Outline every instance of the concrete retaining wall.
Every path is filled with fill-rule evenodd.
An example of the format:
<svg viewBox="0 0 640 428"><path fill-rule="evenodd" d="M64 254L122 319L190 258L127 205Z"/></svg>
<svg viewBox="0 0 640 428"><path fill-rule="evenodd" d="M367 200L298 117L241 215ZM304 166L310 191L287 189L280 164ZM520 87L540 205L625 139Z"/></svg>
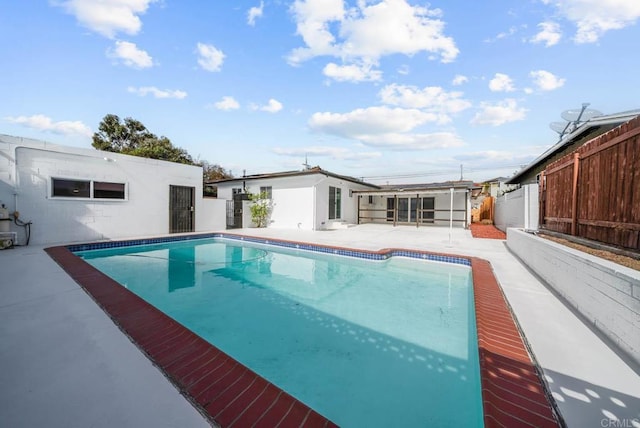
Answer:
<svg viewBox="0 0 640 428"><path fill-rule="evenodd" d="M525 232L510 227L507 231L507 246L514 253L595 327L640 365L640 272L573 249Z"/></svg>

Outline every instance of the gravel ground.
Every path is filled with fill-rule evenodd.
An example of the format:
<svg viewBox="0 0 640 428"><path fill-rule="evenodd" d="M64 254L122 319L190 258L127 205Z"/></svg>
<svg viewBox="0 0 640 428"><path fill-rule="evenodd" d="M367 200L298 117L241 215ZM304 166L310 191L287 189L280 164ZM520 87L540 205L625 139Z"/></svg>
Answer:
<svg viewBox="0 0 640 428"><path fill-rule="evenodd" d="M584 252L619 264L635 270L640 270L640 260L625 256L616 254L608 251L595 249L590 247L572 242L564 239L542 234L539 234L538 236Z"/></svg>

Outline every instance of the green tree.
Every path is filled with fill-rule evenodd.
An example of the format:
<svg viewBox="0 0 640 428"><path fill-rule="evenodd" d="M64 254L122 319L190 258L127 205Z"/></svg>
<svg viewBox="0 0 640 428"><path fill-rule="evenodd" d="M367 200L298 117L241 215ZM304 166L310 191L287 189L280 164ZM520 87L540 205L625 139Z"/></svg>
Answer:
<svg viewBox="0 0 640 428"><path fill-rule="evenodd" d="M222 179L233 178L233 175L228 171L219 165L217 164L212 164L205 160L199 161L195 164L203 168L203 192L204 196L217 197L217 186L213 182Z"/></svg>
<svg viewBox="0 0 640 428"><path fill-rule="evenodd" d="M253 223L259 228L267 227L267 223L271 210L271 199L268 199L268 196L266 192L262 192L258 194L250 194L249 198L251 202L250 209Z"/></svg>
<svg viewBox="0 0 640 428"><path fill-rule="evenodd" d="M175 147L168 138L163 136L159 137L152 133L139 121L129 117L122 120L115 114L107 114L99 124L99 132L94 133L92 145L96 149L100 150L179 163L199 166L203 167L203 192L205 196L217 196L217 189L215 185L208 184L208 182L226 178L233 178L232 174L217 164L212 164L205 160L195 161L187 151L179 147Z"/></svg>
<svg viewBox="0 0 640 428"><path fill-rule="evenodd" d="M233 178L233 175L223 167L217 164L212 164L205 160L196 162L195 163L203 168L203 174L205 183L208 182L213 181L230 178Z"/></svg>
<svg viewBox="0 0 640 428"><path fill-rule="evenodd" d="M99 126L99 132L94 133L92 146L99 150L107 151L186 164L196 164L186 150L174 146L169 139L163 136L159 137L152 133L139 121L128 117L122 121L117 115L109 114L104 117Z"/></svg>

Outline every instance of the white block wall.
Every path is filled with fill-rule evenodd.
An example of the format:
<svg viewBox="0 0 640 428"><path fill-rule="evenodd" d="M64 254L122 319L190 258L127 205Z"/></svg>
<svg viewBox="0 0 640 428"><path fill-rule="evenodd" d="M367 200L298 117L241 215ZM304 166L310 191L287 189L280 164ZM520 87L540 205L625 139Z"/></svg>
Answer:
<svg viewBox="0 0 640 428"><path fill-rule="evenodd" d="M526 185L512 192L507 193L495 199L494 223L497 228L506 232L508 228L523 228L529 230L537 230L538 226L538 218L539 214L538 185L534 184Z"/></svg>
<svg viewBox="0 0 640 428"><path fill-rule="evenodd" d="M226 228L226 201L214 198L203 198L201 211L196 212L196 219L197 231L224 231Z"/></svg>
<svg viewBox="0 0 640 428"><path fill-rule="evenodd" d="M169 185L195 187L195 231L217 230L224 229L224 208L217 207L215 203L209 203L207 212L203 211L204 204L202 196L202 169L198 167L94 150L54 145L40 141L0 135L0 200L7 205L9 212L19 211L21 220L32 221L30 244L49 244L169 234ZM127 200L109 200L62 198L51 198L51 177L62 178L127 183ZM11 224L11 230L18 232L18 242L23 245L26 240L24 229Z"/></svg>
<svg viewBox="0 0 640 428"><path fill-rule="evenodd" d="M599 330L640 365L640 272L564 246L511 227L507 232L507 246L514 253L572 306L576 309Z"/></svg>

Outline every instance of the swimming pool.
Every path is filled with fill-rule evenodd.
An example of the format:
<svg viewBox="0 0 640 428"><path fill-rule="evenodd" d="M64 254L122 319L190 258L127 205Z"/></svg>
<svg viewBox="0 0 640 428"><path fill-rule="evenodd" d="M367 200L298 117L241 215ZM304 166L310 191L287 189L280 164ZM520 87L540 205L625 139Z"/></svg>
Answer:
<svg viewBox="0 0 640 428"><path fill-rule="evenodd" d="M184 396L215 424L225 427L264 426L332 427L337 425L263 378L180 324L77 256L74 252L96 249L117 248L217 237L322 253L362 257L375 260L383 260L396 256L402 256L471 265L472 272L482 392L482 404L485 426L515 426L558 427L560 418L549 391L542 379L540 370L532 360L525 341L488 261L479 258L437 253L408 248L371 250L330 246L314 242L289 241L272 237L253 236L247 233L210 233L189 235L171 235L152 238L65 245L46 248L48 255L93 299L132 342L156 365ZM120 364L129 364L125 359Z"/></svg>
<svg viewBox="0 0 640 428"><path fill-rule="evenodd" d="M215 238L130 247L84 251L76 253L89 263L254 371L341 426L447 426L455 422L464 426L482 426L482 411L477 342L470 268L463 264L439 263L395 257L379 261L315 253L293 248L283 248Z"/></svg>

